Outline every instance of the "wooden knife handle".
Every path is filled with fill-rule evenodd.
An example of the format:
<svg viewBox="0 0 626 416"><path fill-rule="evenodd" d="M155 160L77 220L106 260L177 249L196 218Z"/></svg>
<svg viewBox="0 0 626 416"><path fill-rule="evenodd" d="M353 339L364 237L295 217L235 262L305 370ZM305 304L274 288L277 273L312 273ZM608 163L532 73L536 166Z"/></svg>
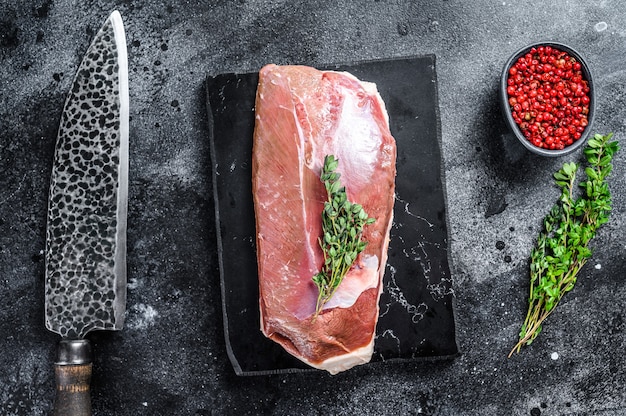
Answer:
<svg viewBox="0 0 626 416"><path fill-rule="evenodd" d="M60 342L55 364L56 396L54 412L54 416L91 416L91 410L90 385L92 370L92 357L91 346L88 340L83 339L79 340L64 340Z"/></svg>

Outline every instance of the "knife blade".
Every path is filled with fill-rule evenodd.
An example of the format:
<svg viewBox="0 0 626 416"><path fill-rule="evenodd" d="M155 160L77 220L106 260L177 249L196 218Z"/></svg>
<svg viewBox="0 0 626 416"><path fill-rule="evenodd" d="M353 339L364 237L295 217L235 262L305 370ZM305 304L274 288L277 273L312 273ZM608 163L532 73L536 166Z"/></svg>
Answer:
<svg viewBox="0 0 626 416"><path fill-rule="evenodd" d="M56 394L55 403L55 415L91 415L90 383L92 367L92 348L86 335L93 330L119 330L123 328L126 298L126 235L127 221L129 122L128 67L125 32L120 12L114 10L106 20L92 41L77 71L65 103L58 131L49 192L46 235L45 266L45 326L61 336L55 363Z"/></svg>

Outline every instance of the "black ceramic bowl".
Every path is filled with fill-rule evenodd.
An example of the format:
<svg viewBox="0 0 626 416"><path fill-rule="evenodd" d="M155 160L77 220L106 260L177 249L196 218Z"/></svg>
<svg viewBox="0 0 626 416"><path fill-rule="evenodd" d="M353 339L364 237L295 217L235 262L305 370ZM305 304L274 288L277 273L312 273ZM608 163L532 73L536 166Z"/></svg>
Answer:
<svg viewBox="0 0 626 416"><path fill-rule="evenodd" d="M525 147L532 152L543 156L554 157L565 155L575 151L584 145L590 133L595 114L595 90L591 70L587 63L577 51L563 44L556 42L546 41L529 45L519 50L510 57L504 66L501 77L500 84L500 100L503 113L507 126ZM565 52L576 59L581 65L581 69L583 77L587 82L589 87L589 112L587 116L588 124L579 139L574 141L571 145L559 150L552 150L535 146L525 137L513 118L508 96L507 91L507 83L509 76L509 69L517 62L519 58L525 55L532 49L543 45L552 47Z"/></svg>

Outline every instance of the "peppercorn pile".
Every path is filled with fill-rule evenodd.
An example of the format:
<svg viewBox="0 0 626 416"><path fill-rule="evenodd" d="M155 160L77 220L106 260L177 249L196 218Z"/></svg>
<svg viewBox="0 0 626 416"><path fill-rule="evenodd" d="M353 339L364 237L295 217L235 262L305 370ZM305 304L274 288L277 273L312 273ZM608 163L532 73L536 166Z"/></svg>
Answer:
<svg viewBox="0 0 626 416"><path fill-rule="evenodd" d="M507 92L513 118L525 137L534 145L541 148L556 150L564 149L580 138L588 124L589 106L590 101L588 81L584 79L581 63L567 53L554 47L546 45L531 48L527 53L519 58L509 70L507 82Z"/></svg>

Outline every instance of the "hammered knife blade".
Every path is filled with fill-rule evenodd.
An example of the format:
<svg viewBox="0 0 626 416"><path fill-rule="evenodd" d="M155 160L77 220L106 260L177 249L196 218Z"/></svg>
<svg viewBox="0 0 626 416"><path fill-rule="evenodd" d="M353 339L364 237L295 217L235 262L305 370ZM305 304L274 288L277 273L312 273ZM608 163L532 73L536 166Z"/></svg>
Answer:
<svg viewBox="0 0 626 416"><path fill-rule="evenodd" d="M91 415L90 385L92 362L90 341L84 336L94 330L118 330L123 327L126 299L126 231L127 225L129 120L128 71L125 32L120 14L116 10L107 19L92 41L78 69L64 106L57 137L49 192L45 258L45 326L61 336L55 367L56 388L55 415Z"/></svg>

